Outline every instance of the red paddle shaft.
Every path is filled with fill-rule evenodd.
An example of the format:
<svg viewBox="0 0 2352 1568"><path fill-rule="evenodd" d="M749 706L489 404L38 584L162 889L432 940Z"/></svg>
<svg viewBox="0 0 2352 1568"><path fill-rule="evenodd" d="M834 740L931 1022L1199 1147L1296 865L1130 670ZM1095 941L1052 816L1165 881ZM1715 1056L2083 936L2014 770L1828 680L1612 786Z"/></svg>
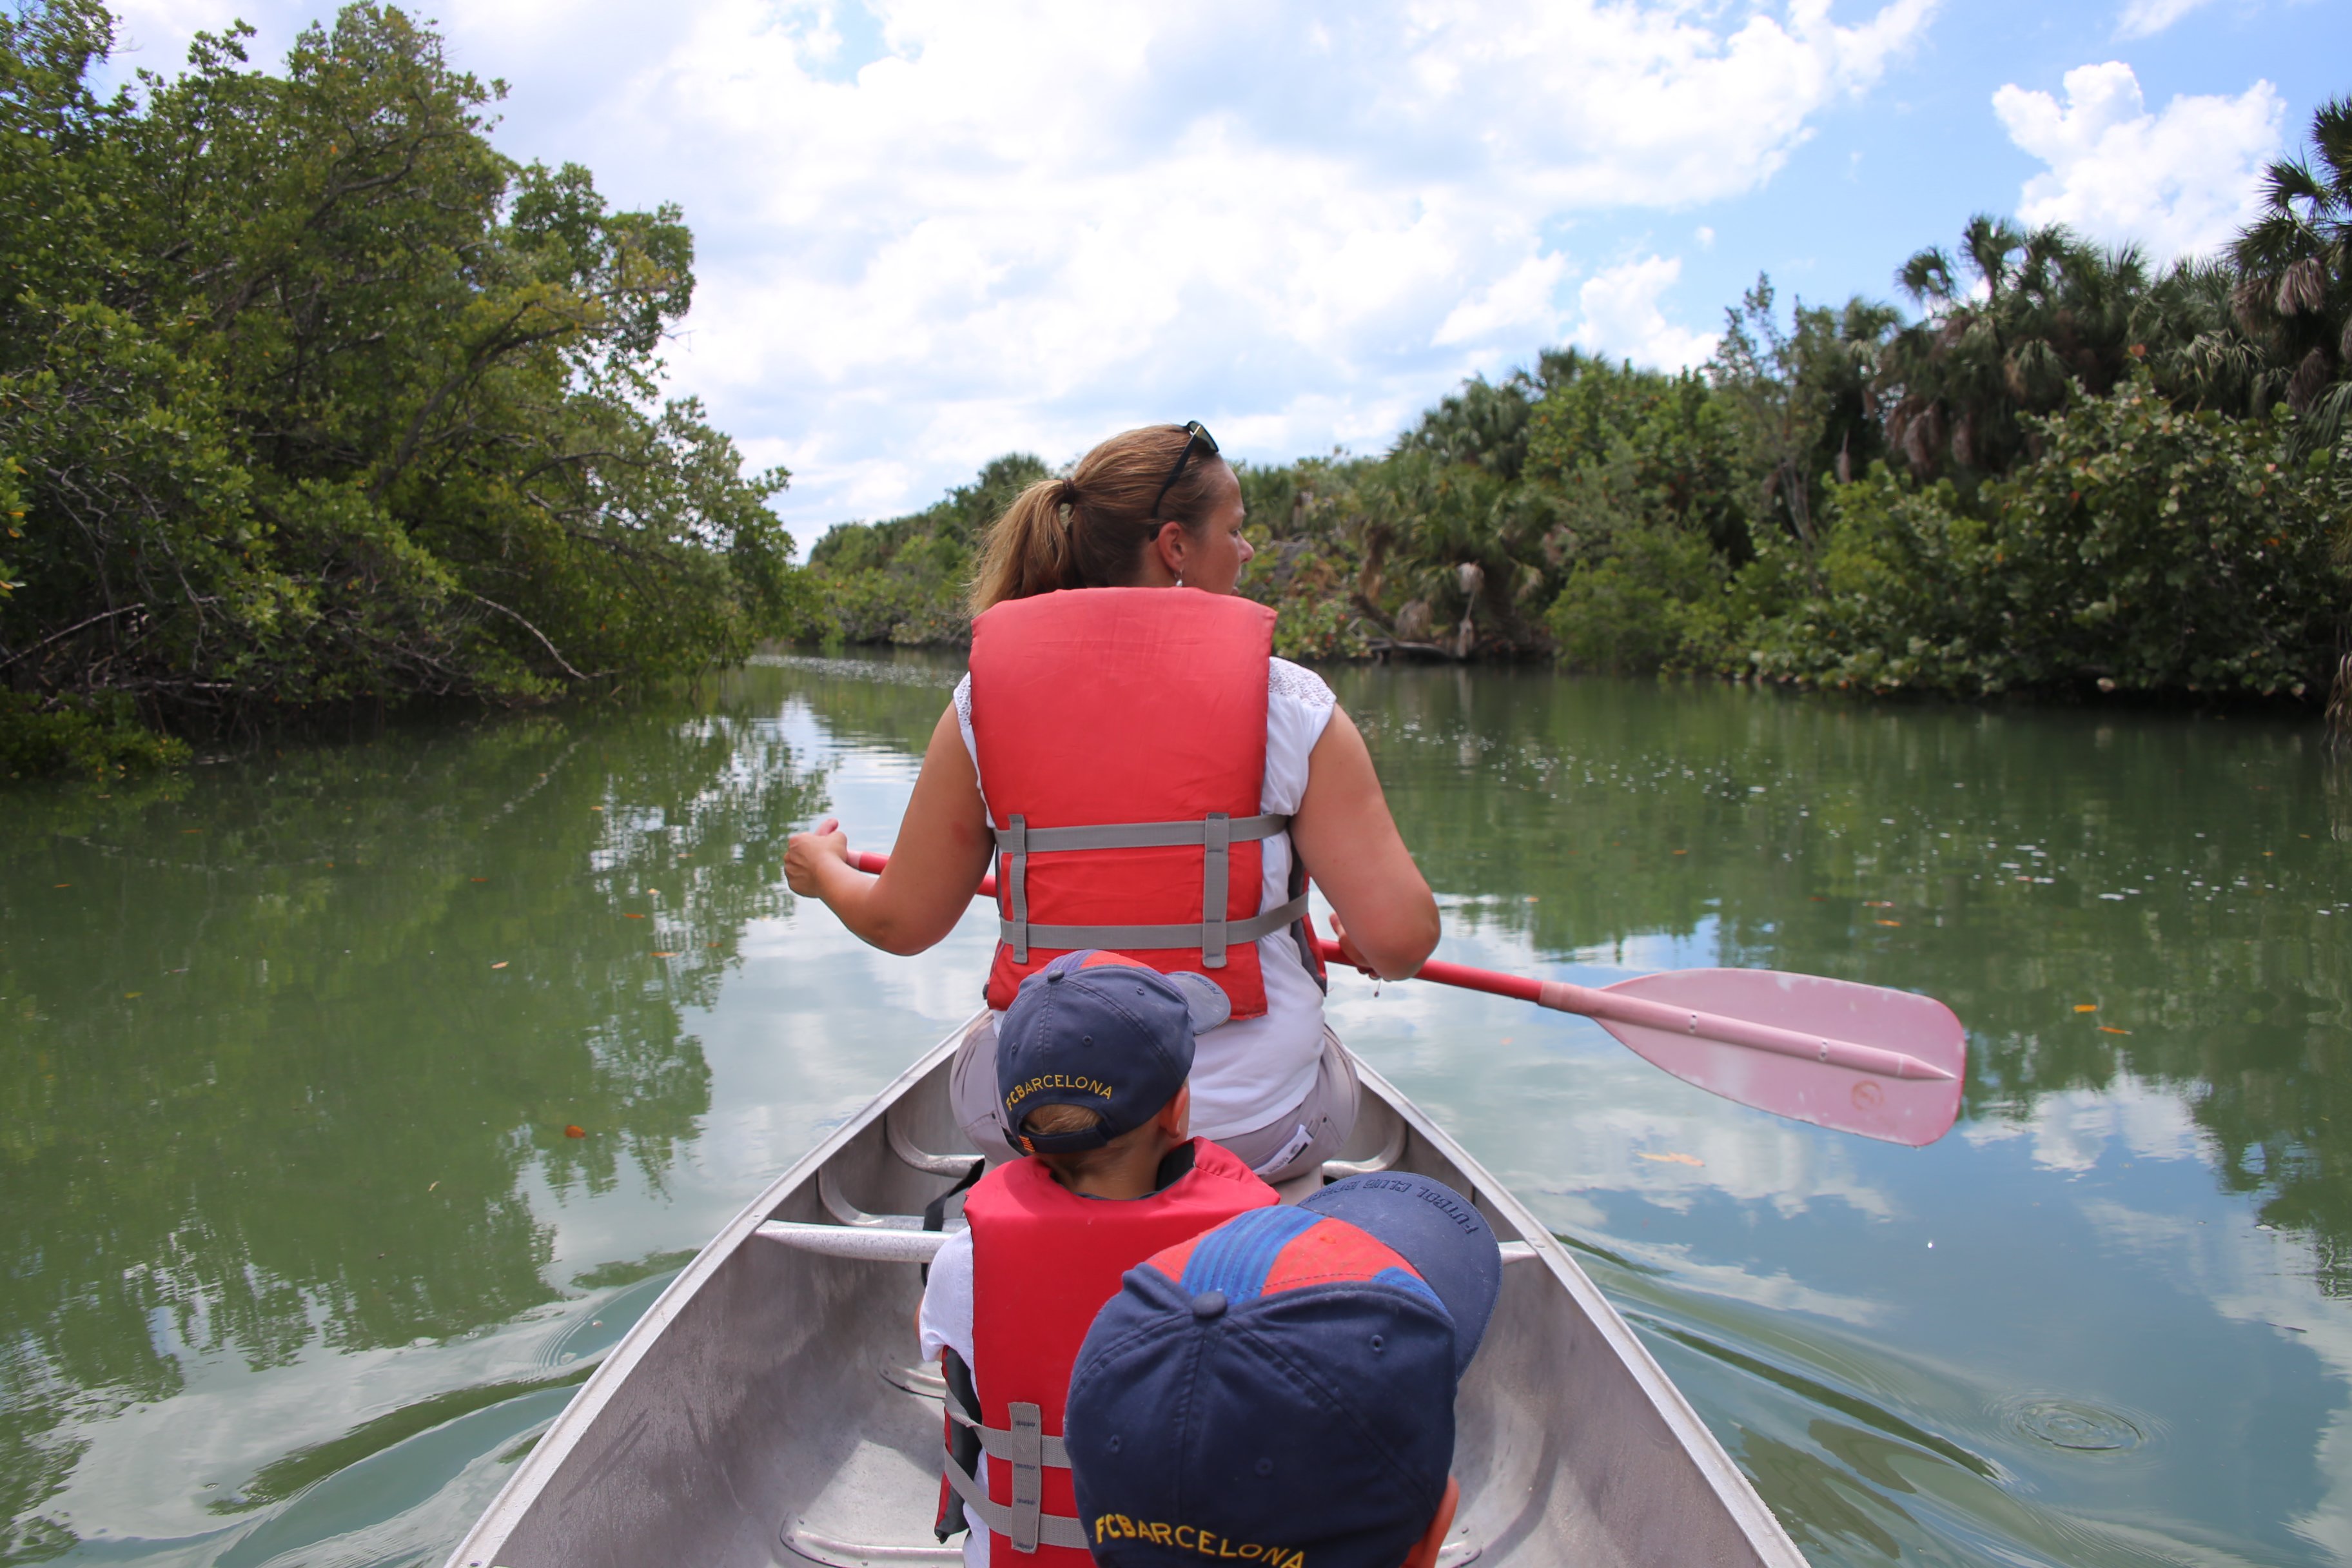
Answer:
<svg viewBox="0 0 2352 1568"><path fill-rule="evenodd" d="M1948 1080L1955 1075L1905 1052L1806 1033L1559 981L1539 980L1440 961L1429 961L1411 978L1531 1002L1550 1009L1826 1064L1873 1076L1906 1079ZM1325 963L1347 963L1338 942L1318 937L1315 942Z"/></svg>
<svg viewBox="0 0 2352 1568"><path fill-rule="evenodd" d="M1441 961L1426 962L1412 979L1517 999L1561 1012L1729 1045L1887 1079L1949 1081L1955 1075L1908 1053L1790 1029L1566 982L1541 980ZM887 857L875 852L852 852L848 858L858 869L878 874L887 863ZM1318 936L1313 940L1326 963L1349 964L1338 942ZM994 898L994 874L983 874L978 895Z"/></svg>

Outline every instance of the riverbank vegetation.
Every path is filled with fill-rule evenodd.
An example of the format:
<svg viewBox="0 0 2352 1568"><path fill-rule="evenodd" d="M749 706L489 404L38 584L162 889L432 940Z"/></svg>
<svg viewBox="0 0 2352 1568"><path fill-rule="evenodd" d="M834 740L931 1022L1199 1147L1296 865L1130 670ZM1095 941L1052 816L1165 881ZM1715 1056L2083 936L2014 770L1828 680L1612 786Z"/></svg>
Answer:
<svg viewBox="0 0 2352 1568"><path fill-rule="evenodd" d="M103 97L92 80L112 45L112 19L98 0L37 0L0 24L0 774L169 760L177 743L155 736L252 723L259 716L441 697L513 701L698 672L799 621L792 542L765 503L787 476L751 473L692 400L662 398L659 345L691 300L693 241L677 209L613 211L582 167L517 164L489 144L489 108L504 90L451 68L436 36L392 7L358 4L300 35L278 75L247 61L247 28L197 37L186 70Z"/></svg>
<svg viewBox="0 0 2352 1568"><path fill-rule="evenodd" d="M613 211L584 168L513 163L488 139L500 87L454 69L431 29L373 3L304 32L275 75L247 59L247 28L199 37L183 72L100 90L114 24L100 0L35 0L0 25L0 774L109 772L184 758L186 737L436 698L519 703L695 676L770 637L955 646L969 636L963 593L977 540L1045 461L1007 454L924 512L830 531L801 568L769 502L788 476L751 472L694 401L663 396L660 344L691 301L693 240L677 210ZM1706 673L1881 692L2136 692L2317 704L2338 675L2352 459L2352 100L2318 112L2308 153L2271 168L2264 211L2223 257L2157 268L2139 254L1986 217L1899 269L1905 304L1782 305L1760 278L1703 368L1671 374L1551 349L1521 372L1462 385L1378 456L1337 454L1242 471L1261 558L1244 589L1282 609L1280 647L1295 657L1554 660L1579 669Z"/></svg>
<svg viewBox="0 0 2352 1568"><path fill-rule="evenodd" d="M1582 670L1706 673L1876 692L2150 694L2318 705L2338 676L2352 501L2352 99L2317 112L2309 154L2271 166L2263 214L2223 256L2157 268L2134 247L2101 248L2063 229L1975 218L1954 250L1923 249L1898 270L1907 310L1864 299L1782 310L1768 279L1746 294L1705 367L1671 374L1559 349L1499 381L1465 384L1377 457L1334 456L1242 470L1258 558L1244 590L1281 608L1280 648L1297 658L1550 658ZM973 540L996 505L1046 465L1015 455L925 513L833 530L811 554L824 608L807 634L851 641L950 644L969 635L961 603Z"/></svg>

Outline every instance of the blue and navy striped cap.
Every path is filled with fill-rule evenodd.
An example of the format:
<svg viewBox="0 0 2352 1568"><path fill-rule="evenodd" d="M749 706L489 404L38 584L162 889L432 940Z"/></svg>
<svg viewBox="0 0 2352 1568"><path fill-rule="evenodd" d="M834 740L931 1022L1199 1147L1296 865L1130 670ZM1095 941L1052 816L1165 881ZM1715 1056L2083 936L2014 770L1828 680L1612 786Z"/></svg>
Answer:
<svg viewBox="0 0 2352 1568"><path fill-rule="evenodd" d="M1078 1511L1097 1563L1110 1568L1192 1563L1202 1555L1286 1568L1396 1568L1432 1522L1444 1495L1453 1453L1457 1326L1441 1290L1412 1261L1366 1226L1297 1206L1255 1209L1160 1254L1130 1271L1094 1322L1075 1365L1064 1421ZM1372 1205L1413 1201L1395 1194Z"/></svg>

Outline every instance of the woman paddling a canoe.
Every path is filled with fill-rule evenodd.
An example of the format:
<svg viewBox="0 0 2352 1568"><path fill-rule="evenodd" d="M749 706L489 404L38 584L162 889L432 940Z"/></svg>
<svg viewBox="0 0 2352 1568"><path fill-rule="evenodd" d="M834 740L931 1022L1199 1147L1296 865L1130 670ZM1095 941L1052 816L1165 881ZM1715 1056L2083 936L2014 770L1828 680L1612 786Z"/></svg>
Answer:
<svg viewBox="0 0 2352 1568"><path fill-rule="evenodd" d="M1234 1021L1201 1038L1192 1078L1192 1126L1275 1182L1336 1156L1355 1121L1357 1079L1322 1017L1323 976L1303 927L1307 878L1325 894L1349 960L1391 979L1412 974L1436 945L1435 901L1397 833L1362 738L1318 676L1270 654L1274 612L1233 592L1250 555L1239 483L1203 426L1133 429L1097 445L1067 476L1024 489L988 534L975 579L971 668L932 735L887 869L871 878L849 863L846 838L828 821L789 842L785 875L794 892L821 899L861 939L895 954L920 953L950 932L996 858L1001 935L986 989L991 1012L1001 1014L1022 979L1061 953L1085 947L1121 952L1160 969L1205 972L1229 996ZM979 1027L964 1039L954 1072L956 1112L978 1149L1008 1152L994 1089L993 1031Z"/></svg>

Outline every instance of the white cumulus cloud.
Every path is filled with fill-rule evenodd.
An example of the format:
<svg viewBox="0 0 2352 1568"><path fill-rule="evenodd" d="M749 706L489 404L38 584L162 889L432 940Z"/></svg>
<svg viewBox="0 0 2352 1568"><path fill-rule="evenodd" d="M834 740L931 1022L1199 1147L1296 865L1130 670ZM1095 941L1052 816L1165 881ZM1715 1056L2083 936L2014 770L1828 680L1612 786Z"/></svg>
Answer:
<svg viewBox="0 0 2352 1568"><path fill-rule="evenodd" d="M1146 0L688 0L653 10L620 0L447 0L438 8L458 64L516 83L500 142L520 154L583 161L623 201L679 200L698 237L698 301L672 366L756 459L793 468L785 512L798 525L919 506L996 453L1023 447L1059 461L1128 424L1200 416L1246 457L1382 444L1454 379L1523 361L1566 331L1615 353L1679 364L1705 349L1658 308L1672 258L1598 270L1608 256L1578 254L1579 230L1616 213L1685 209L1757 189L1780 168L1824 109L1870 88L1923 34L1936 0L1868 0L1834 20L1829 0L1767 0L1727 8L1674 0L1311 0L1296 5ZM151 66L205 17L205 0L129 0ZM294 0L247 5L275 47L301 9Z"/></svg>
<svg viewBox="0 0 2352 1568"><path fill-rule="evenodd" d="M1653 256L1609 268L1584 282L1578 292L1581 317L1573 337L1578 345L1614 357L1669 369L1698 365L1712 353L1717 342L1716 335L1684 329L1666 319L1659 297L1680 278L1680 259Z"/></svg>
<svg viewBox="0 0 2352 1568"><path fill-rule="evenodd" d="M1993 108L2013 143L2049 166L2023 184L2018 216L2033 224L2063 222L2107 243L2139 242L2159 258L2212 250L2229 240L2255 210L2263 164L2279 149L2285 105L2276 88L2262 79L2236 97L2178 95L2158 112L2148 111L2136 73L2126 63L2107 62L2067 71L2063 105L2050 94L2007 84L1993 95Z"/></svg>

